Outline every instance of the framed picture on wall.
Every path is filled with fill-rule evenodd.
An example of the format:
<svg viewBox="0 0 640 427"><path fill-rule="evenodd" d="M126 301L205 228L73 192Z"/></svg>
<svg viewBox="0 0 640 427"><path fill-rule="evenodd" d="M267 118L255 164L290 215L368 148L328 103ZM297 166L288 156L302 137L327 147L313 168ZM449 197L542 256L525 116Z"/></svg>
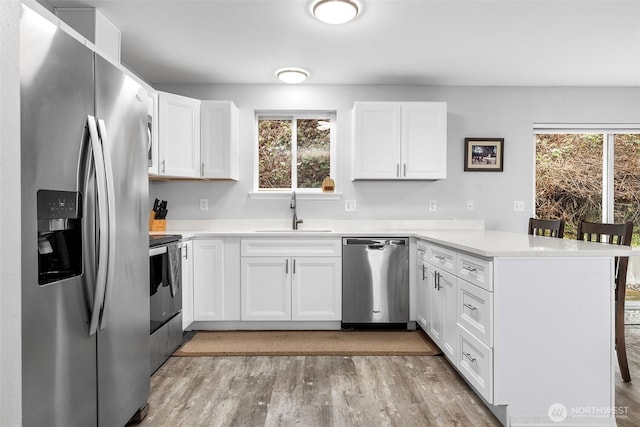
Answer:
<svg viewBox="0 0 640 427"><path fill-rule="evenodd" d="M503 171L503 152L504 138L465 138L464 153L464 171L490 171L499 172Z"/></svg>

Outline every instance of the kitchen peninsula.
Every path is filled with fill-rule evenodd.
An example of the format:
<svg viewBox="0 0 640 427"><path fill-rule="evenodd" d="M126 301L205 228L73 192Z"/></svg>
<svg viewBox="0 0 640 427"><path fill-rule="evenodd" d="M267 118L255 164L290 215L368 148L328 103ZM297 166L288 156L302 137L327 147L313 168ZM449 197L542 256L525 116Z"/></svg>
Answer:
<svg viewBox="0 0 640 427"><path fill-rule="evenodd" d="M410 237L411 303L410 316L440 347L450 362L505 425L554 425L551 416L564 416L575 425L615 425L614 379L613 286L614 256L630 256L631 248L564 239L555 239L508 232L484 230L484 221L308 221L296 231L286 229L286 225L276 220L253 221L221 220L187 221L168 221L168 230L181 234L194 243L214 247L214 263L208 262L208 272L217 277L206 277L206 284L196 283L205 276L198 273L198 252L196 248L193 269L195 281L193 301L203 305L203 298L221 299L210 302L218 308L218 317L201 318L195 309L192 329L242 328L240 280L241 242L331 242L345 236ZM301 322L262 322L267 327L298 328ZM437 292L443 288L442 301ZM339 328L339 322L329 323Z"/></svg>

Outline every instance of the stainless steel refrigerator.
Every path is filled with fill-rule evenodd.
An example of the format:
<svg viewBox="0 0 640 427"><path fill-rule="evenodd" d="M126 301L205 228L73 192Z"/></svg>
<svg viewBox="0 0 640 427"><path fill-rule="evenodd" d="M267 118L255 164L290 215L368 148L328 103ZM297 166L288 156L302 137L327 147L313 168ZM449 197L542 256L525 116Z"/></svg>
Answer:
<svg viewBox="0 0 640 427"><path fill-rule="evenodd" d="M147 115L147 93L141 86L118 69L24 5L21 20L21 98L22 282L23 426L123 426L147 401L149 393L149 285L147 216L148 184L146 172Z"/></svg>

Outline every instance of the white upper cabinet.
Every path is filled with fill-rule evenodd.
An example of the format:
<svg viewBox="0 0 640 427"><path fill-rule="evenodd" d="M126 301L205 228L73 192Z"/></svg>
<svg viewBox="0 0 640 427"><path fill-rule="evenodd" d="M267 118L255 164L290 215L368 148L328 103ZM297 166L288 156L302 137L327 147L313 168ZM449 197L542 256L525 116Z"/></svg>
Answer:
<svg viewBox="0 0 640 427"><path fill-rule="evenodd" d="M446 178L446 147L447 143L446 132L446 102L356 102L353 115L354 125L352 164L352 180L366 179L375 180L429 180Z"/></svg>
<svg viewBox="0 0 640 427"><path fill-rule="evenodd" d="M239 152L238 129L238 109L232 101L202 101L200 106L201 118L201 177L212 179L226 179L239 180Z"/></svg>
<svg viewBox="0 0 640 427"><path fill-rule="evenodd" d="M158 93L148 94L148 112L147 145L148 167L148 174L151 176L157 176L159 172L159 162L158 158L159 154L158 139Z"/></svg>
<svg viewBox="0 0 640 427"><path fill-rule="evenodd" d="M402 137L401 148L402 179L446 179L447 119L446 103L440 102L430 102L428 103L403 103L402 108Z"/></svg>
<svg viewBox="0 0 640 427"><path fill-rule="evenodd" d="M375 103L356 103L354 111L354 126L353 165L353 179L397 179L399 176L401 153L401 103L389 103L377 102Z"/></svg>
<svg viewBox="0 0 640 427"><path fill-rule="evenodd" d="M149 170L150 175L165 178L239 179L239 170L238 109L232 101L205 101L158 91L156 103L157 108L153 117L153 126L157 131L153 138L151 162Z"/></svg>
<svg viewBox="0 0 640 427"><path fill-rule="evenodd" d="M158 120L159 170L158 174L162 176L173 177L196 178L200 177L200 100L163 92L158 92Z"/></svg>

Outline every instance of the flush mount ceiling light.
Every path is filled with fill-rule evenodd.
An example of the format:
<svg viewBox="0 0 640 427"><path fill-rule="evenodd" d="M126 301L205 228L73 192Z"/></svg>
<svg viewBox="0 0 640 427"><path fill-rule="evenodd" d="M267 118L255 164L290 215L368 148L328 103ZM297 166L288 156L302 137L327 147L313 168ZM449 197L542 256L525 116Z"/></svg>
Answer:
<svg viewBox="0 0 640 427"><path fill-rule="evenodd" d="M326 23L336 25L348 22L354 19L359 13L359 5L356 1L350 0L319 0L313 5L312 12L315 17Z"/></svg>
<svg viewBox="0 0 640 427"><path fill-rule="evenodd" d="M304 81L308 78L310 74L307 70L299 68L293 68L290 67L277 70L275 74L277 78L286 83L293 84L300 83Z"/></svg>

